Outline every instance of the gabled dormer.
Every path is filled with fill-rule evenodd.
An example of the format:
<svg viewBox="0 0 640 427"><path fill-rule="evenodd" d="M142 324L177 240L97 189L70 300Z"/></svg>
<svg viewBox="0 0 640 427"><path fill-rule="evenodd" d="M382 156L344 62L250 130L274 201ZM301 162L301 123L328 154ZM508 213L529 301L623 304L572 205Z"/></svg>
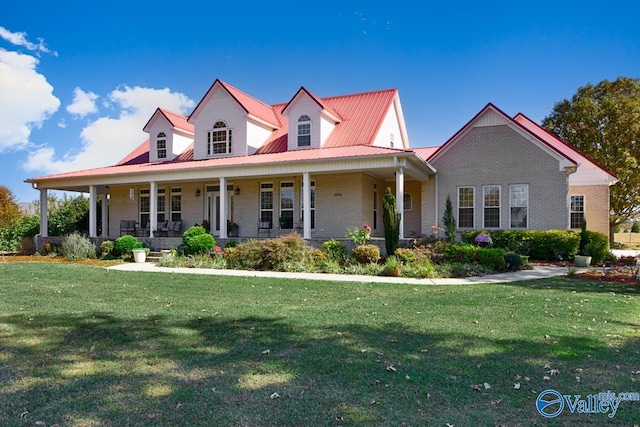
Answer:
<svg viewBox="0 0 640 427"><path fill-rule="evenodd" d="M279 129L280 124L274 109L270 106L217 79L210 88L187 119L194 127L195 138L193 159L197 160L233 156L240 156L252 154L264 144L274 132Z"/></svg>
<svg viewBox="0 0 640 427"><path fill-rule="evenodd" d="M334 129L342 120L340 117L327 103L316 97L302 86L295 95L284 108L282 114L288 116L288 151L295 150L313 148L321 148L327 140L329 136Z"/></svg>
<svg viewBox="0 0 640 427"><path fill-rule="evenodd" d="M172 161L188 147L193 141L194 137L193 126L187 122L186 117L169 111L158 107L142 130L149 133L149 161L153 162Z"/></svg>

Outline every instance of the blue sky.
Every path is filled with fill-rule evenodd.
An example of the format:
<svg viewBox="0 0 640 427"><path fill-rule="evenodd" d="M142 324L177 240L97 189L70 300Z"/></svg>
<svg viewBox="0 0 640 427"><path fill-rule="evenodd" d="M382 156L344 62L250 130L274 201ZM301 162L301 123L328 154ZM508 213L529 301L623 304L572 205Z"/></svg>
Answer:
<svg viewBox="0 0 640 427"><path fill-rule="evenodd" d="M452 2L435 5L425 2L408 4L370 1L334 4L313 2L232 2L201 5L196 2L113 2L11 2L3 6L0 22L0 184L9 187L20 201L30 202L39 196L24 180L36 176L115 163L147 137L142 128L158 105L188 115L217 77L268 104L287 102L302 85L319 97L391 88L398 88L412 147L441 145L490 101L510 115L520 112L539 122L550 113L555 103L573 95L578 87L620 76L640 78L640 32L636 24L640 6L637 2L610 2L596 7L589 2Z"/></svg>

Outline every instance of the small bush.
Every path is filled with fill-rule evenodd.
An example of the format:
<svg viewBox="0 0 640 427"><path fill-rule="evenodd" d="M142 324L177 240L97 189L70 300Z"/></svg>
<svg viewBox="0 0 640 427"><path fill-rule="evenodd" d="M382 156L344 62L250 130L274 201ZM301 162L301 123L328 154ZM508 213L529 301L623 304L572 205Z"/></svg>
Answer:
<svg viewBox="0 0 640 427"><path fill-rule="evenodd" d="M480 248L477 252L477 263L493 271L504 271L506 268L505 256L505 252L503 249L495 248Z"/></svg>
<svg viewBox="0 0 640 427"><path fill-rule="evenodd" d="M119 256L125 258L130 258L132 255L132 249L144 248L144 244L135 237L130 235L126 235L118 238L115 242L113 251L114 255Z"/></svg>
<svg viewBox="0 0 640 427"><path fill-rule="evenodd" d="M203 226L193 226L184 232L182 237L184 254L207 254L215 247L215 240Z"/></svg>
<svg viewBox="0 0 640 427"><path fill-rule="evenodd" d="M92 258L96 258L96 248L89 238L78 233L76 232L66 236L61 248L62 255L66 258L71 260L75 260Z"/></svg>
<svg viewBox="0 0 640 427"><path fill-rule="evenodd" d="M400 261L396 257L392 255L387 258L384 265L384 271L385 275L393 277L400 277L402 270L402 265Z"/></svg>
<svg viewBox="0 0 640 427"><path fill-rule="evenodd" d="M263 242L264 254L263 259L265 268L269 270L280 271L304 271L306 267L310 264L312 249L298 233L291 233L290 235L267 240Z"/></svg>
<svg viewBox="0 0 640 427"><path fill-rule="evenodd" d="M321 247L321 251L325 254L328 259L342 265L344 264L347 258L347 252L344 244L338 240L332 239L322 243Z"/></svg>
<svg viewBox="0 0 640 427"><path fill-rule="evenodd" d="M584 251L584 255L592 257L592 264L598 264L609 258L609 239L605 234L593 231L584 231L584 238L585 242Z"/></svg>
<svg viewBox="0 0 640 427"><path fill-rule="evenodd" d="M226 248L236 247L238 244L239 243L235 240L230 240L226 242L224 246Z"/></svg>
<svg viewBox="0 0 640 427"><path fill-rule="evenodd" d="M262 267L264 251L262 243L256 240L248 240L248 241L241 243L234 247L228 247L223 250L223 256L227 263L228 268L234 269L257 270L261 269Z"/></svg>
<svg viewBox="0 0 640 427"><path fill-rule="evenodd" d="M405 266L402 273L404 277L421 278L431 278L436 277L436 272L435 267L429 260L423 260L425 261L416 262Z"/></svg>
<svg viewBox="0 0 640 427"><path fill-rule="evenodd" d="M381 257L379 248L377 246L369 244L370 245L361 245L357 246L353 249L352 256L359 264L376 263L379 261Z"/></svg>
<svg viewBox="0 0 640 427"><path fill-rule="evenodd" d="M544 232L536 232L531 234L531 239L529 243L529 256L534 259L541 260L547 260L551 261L572 259L577 254L580 241L580 234L569 230L549 230Z"/></svg>
<svg viewBox="0 0 640 427"><path fill-rule="evenodd" d="M100 243L100 254L101 258L105 259L113 257L114 245L115 247L114 241L110 240L106 240Z"/></svg>
<svg viewBox="0 0 640 427"><path fill-rule="evenodd" d="M514 252L509 252L504 255L506 265L506 269L510 271L516 271L523 270L525 266L525 262L521 255Z"/></svg>
<svg viewBox="0 0 640 427"><path fill-rule="evenodd" d="M403 265L408 265L418 261L418 254L413 249L405 248L398 248L395 252L395 256L399 262Z"/></svg>

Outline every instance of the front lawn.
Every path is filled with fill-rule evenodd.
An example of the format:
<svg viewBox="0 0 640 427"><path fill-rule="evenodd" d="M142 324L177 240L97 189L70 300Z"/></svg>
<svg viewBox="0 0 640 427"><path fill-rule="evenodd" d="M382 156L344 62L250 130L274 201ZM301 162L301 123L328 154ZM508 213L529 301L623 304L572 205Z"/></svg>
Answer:
<svg viewBox="0 0 640 427"><path fill-rule="evenodd" d="M601 392L637 392L640 379L640 288L562 278L499 285L429 286L341 283L112 271L97 267L75 264L0 262L0 425L118 426L271 425L313 426L536 425L635 425L640 421L640 402L622 402L613 418L600 414L573 414L567 409L551 421L539 415L534 404L539 393L547 389L584 396Z"/></svg>

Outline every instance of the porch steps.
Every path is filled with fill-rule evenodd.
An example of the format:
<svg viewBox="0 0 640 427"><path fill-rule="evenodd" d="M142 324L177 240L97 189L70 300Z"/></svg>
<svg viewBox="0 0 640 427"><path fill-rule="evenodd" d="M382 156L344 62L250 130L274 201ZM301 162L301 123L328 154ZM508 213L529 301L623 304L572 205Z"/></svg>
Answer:
<svg viewBox="0 0 640 427"><path fill-rule="evenodd" d="M146 262L151 262L155 263L159 262L162 255L160 251L150 251L146 258Z"/></svg>

